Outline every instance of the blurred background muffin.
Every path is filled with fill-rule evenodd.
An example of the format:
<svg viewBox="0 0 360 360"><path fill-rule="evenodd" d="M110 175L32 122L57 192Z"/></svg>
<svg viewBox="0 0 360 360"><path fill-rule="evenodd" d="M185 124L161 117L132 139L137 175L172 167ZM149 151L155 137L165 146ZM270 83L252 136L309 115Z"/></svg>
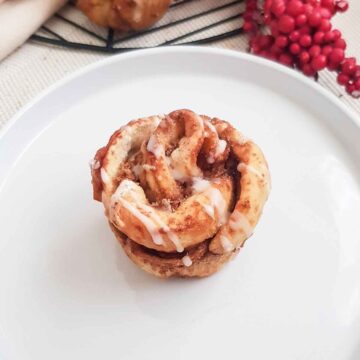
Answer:
<svg viewBox="0 0 360 360"><path fill-rule="evenodd" d="M77 0L76 3L77 7L87 15L90 20L101 26L108 27L121 31L140 30L149 27L161 18L166 12L172 0Z"/></svg>

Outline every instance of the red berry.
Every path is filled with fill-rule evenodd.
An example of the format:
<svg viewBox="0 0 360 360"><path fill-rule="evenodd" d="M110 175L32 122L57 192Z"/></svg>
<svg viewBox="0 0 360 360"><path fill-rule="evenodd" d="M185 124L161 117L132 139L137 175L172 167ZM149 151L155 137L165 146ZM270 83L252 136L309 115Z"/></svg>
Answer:
<svg viewBox="0 0 360 360"><path fill-rule="evenodd" d="M284 14L286 8L284 0L273 0L271 7L271 12L277 17L279 17Z"/></svg>
<svg viewBox="0 0 360 360"><path fill-rule="evenodd" d="M270 60L277 61L277 56L273 54L269 53L268 54L267 58Z"/></svg>
<svg viewBox="0 0 360 360"><path fill-rule="evenodd" d="M326 19L330 19L332 17L332 13L331 12L328 8L324 7L323 6L320 10L320 11L322 18Z"/></svg>
<svg viewBox="0 0 360 360"><path fill-rule="evenodd" d="M305 64L309 62L310 60L310 54L306 51L302 51L299 56L299 59L300 63Z"/></svg>
<svg viewBox="0 0 360 360"><path fill-rule="evenodd" d="M261 56L262 57L266 57L267 53L267 51L266 50L262 50L257 53L255 54Z"/></svg>
<svg viewBox="0 0 360 360"><path fill-rule="evenodd" d="M343 61L342 66L342 68L341 69L343 73L347 75L352 76L356 73L357 69L356 62L355 58L347 58Z"/></svg>
<svg viewBox="0 0 360 360"><path fill-rule="evenodd" d="M319 30L326 32L330 31L332 26L330 21L326 19L322 19L319 26Z"/></svg>
<svg viewBox="0 0 360 360"><path fill-rule="evenodd" d="M340 1L336 3L336 10L340 12L344 12L348 10L349 5L347 1L343 0L344 1Z"/></svg>
<svg viewBox="0 0 360 360"><path fill-rule="evenodd" d="M348 57L350 58L346 58L345 61L346 62L353 65L356 65L356 61L355 57Z"/></svg>
<svg viewBox="0 0 360 360"><path fill-rule="evenodd" d="M326 56L328 56L333 50L332 46L328 45L327 45L323 47L322 50L322 54Z"/></svg>
<svg viewBox="0 0 360 360"><path fill-rule="evenodd" d="M304 66L303 64L302 70L305 75L310 76L314 76L316 72L312 67L310 64L305 64Z"/></svg>
<svg viewBox="0 0 360 360"><path fill-rule="evenodd" d="M292 54L296 55L300 53L301 49L300 45L298 43L294 43L292 44L291 44L289 49Z"/></svg>
<svg viewBox="0 0 360 360"><path fill-rule="evenodd" d="M344 63L342 66L342 72L347 75L352 76L356 72L356 68L355 65L350 64L348 63Z"/></svg>
<svg viewBox="0 0 360 360"><path fill-rule="evenodd" d="M285 64L283 65L291 66L293 64L293 60L291 56L287 54L284 54L284 53L280 55L279 58L280 63Z"/></svg>
<svg viewBox="0 0 360 360"><path fill-rule="evenodd" d="M345 56L344 50L337 48L335 48L329 55L329 61L333 63L338 65L339 64L342 62Z"/></svg>
<svg viewBox="0 0 360 360"><path fill-rule="evenodd" d="M279 34L278 24L275 20L270 23L270 28L271 34L275 37L277 37Z"/></svg>
<svg viewBox="0 0 360 360"><path fill-rule="evenodd" d="M322 0L321 3L321 5L325 8L329 9L329 10L333 9L334 5L334 0Z"/></svg>
<svg viewBox="0 0 360 360"><path fill-rule="evenodd" d="M304 13L308 16L312 13L314 8L313 7L311 4L305 4L303 8Z"/></svg>
<svg viewBox="0 0 360 360"><path fill-rule="evenodd" d="M280 35L280 36L276 38L275 42L276 46L280 47L278 48L283 48L287 46L288 42L288 38L286 36L282 35Z"/></svg>
<svg viewBox="0 0 360 360"><path fill-rule="evenodd" d="M354 84L350 83L349 82L346 86L346 90L351 96L352 94L356 89Z"/></svg>
<svg viewBox="0 0 360 360"><path fill-rule="evenodd" d="M264 35L260 37L258 41L259 46L264 49L265 48L267 48L272 45L272 37L269 35Z"/></svg>
<svg viewBox="0 0 360 360"><path fill-rule="evenodd" d="M299 15L303 12L303 2L299 0L290 0L287 5L286 8L286 10L287 14L288 14L295 17Z"/></svg>
<svg viewBox="0 0 360 360"><path fill-rule="evenodd" d="M347 45L344 39L341 38L335 41L333 46L336 48L344 49L345 50Z"/></svg>
<svg viewBox="0 0 360 360"><path fill-rule="evenodd" d="M274 44L273 44L270 49L271 54L277 55L281 53L282 51L279 47Z"/></svg>
<svg viewBox="0 0 360 360"><path fill-rule="evenodd" d="M335 41L341 38L342 34L341 33L338 29L335 29L332 31L334 38L333 40Z"/></svg>
<svg viewBox="0 0 360 360"><path fill-rule="evenodd" d="M339 73L337 77L337 82L341 85L346 85L349 81L350 79L348 75L341 73Z"/></svg>
<svg viewBox="0 0 360 360"><path fill-rule="evenodd" d="M292 42L296 42L300 39L300 35L299 31L295 30L294 31L290 33L289 38Z"/></svg>
<svg viewBox="0 0 360 360"><path fill-rule="evenodd" d="M322 19L322 17L320 11L316 9L311 13L308 16L308 22L311 26L316 27L319 25Z"/></svg>
<svg viewBox="0 0 360 360"><path fill-rule="evenodd" d="M246 4L246 9L250 11L252 11L256 9L257 7L256 0L248 0Z"/></svg>
<svg viewBox="0 0 360 360"><path fill-rule="evenodd" d="M255 27L253 23L249 21L244 21L243 27L243 31L248 32L249 32L255 29Z"/></svg>
<svg viewBox="0 0 360 360"><path fill-rule="evenodd" d="M312 58L316 57L321 54L321 49L319 45L314 45L312 46L311 46L309 50L309 54Z"/></svg>
<svg viewBox="0 0 360 360"><path fill-rule="evenodd" d="M263 15L263 19L265 20L263 20L265 24L269 24L271 20L272 16L270 13L264 13Z"/></svg>
<svg viewBox="0 0 360 360"><path fill-rule="evenodd" d="M296 17L296 24L299 28L300 27L306 24L307 22L307 16L305 14L301 14Z"/></svg>
<svg viewBox="0 0 360 360"><path fill-rule="evenodd" d="M333 71L338 71L339 69L339 64L336 64L332 62L329 62L327 66L328 70Z"/></svg>
<svg viewBox="0 0 360 360"><path fill-rule="evenodd" d="M327 63L327 59L326 56L322 55L318 55L311 61L311 65L315 71L319 71L325 68Z"/></svg>
<svg viewBox="0 0 360 360"><path fill-rule="evenodd" d="M253 19L253 13L251 12L246 11L243 16L243 19L246 21L252 21Z"/></svg>
<svg viewBox="0 0 360 360"><path fill-rule="evenodd" d="M312 41L311 36L309 35L302 35L300 38L299 42L301 46L305 47L309 47L311 45Z"/></svg>
<svg viewBox="0 0 360 360"><path fill-rule="evenodd" d="M325 33L321 31L319 31L315 33L313 37L313 40L315 44L322 44L322 43L324 39Z"/></svg>
<svg viewBox="0 0 360 360"><path fill-rule="evenodd" d="M306 25L302 27L301 27L299 31L300 35L310 34L311 33L311 29L310 26Z"/></svg>
<svg viewBox="0 0 360 360"><path fill-rule="evenodd" d="M334 40L334 35L332 31L329 31L325 33L324 37L324 41L327 42L333 42Z"/></svg>
<svg viewBox="0 0 360 360"><path fill-rule="evenodd" d="M286 33L290 33L294 30L295 26L295 22L294 18L288 15L282 15L279 19L278 24L278 28L281 32Z"/></svg>
<svg viewBox="0 0 360 360"><path fill-rule="evenodd" d="M270 53L268 51L264 50L263 50L258 54L264 57L269 58L270 57Z"/></svg>

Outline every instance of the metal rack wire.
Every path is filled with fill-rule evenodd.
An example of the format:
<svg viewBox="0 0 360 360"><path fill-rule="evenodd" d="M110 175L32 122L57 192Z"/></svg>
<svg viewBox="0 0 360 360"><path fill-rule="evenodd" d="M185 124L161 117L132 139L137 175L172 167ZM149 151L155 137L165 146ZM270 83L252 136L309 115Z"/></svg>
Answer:
<svg viewBox="0 0 360 360"><path fill-rule="evenodd" d="M99 27L92 23L72 4L68 5L58 13L35 34L30 38L36 42L75 49L109 53L116 53L140 49L173 45L194 45L207 44L242 34L242 16L244 5L244 0L178 0L173 2L164 18L151 28L142 31L122 34L112 30Z"/></svg>

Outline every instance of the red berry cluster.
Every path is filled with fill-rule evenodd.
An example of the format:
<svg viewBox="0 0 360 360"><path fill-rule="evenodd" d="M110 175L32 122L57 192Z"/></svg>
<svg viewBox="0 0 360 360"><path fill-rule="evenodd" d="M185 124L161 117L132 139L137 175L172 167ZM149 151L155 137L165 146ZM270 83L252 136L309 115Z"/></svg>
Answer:
<svg viewBox="0 0 360 360"><path fill-rule="evenodd" d="M246 7L244 15L244 30L252 34L250 41L250 51L261 56L277 61L285 65L300 69L306 76L314 76L320 71L326 68L338 72L338 83L345 86L347 92L355 97L360 97L360 66L356 62L355 58L345 58L346 43L340 31L332 28L331 19L337 12L345 12L348 8L348 2L344 0L263 0L246 0ZM260 32L260 3L263 3L262 9L263 13L262 24L268 27L270 34L264 34Z"/></svg>

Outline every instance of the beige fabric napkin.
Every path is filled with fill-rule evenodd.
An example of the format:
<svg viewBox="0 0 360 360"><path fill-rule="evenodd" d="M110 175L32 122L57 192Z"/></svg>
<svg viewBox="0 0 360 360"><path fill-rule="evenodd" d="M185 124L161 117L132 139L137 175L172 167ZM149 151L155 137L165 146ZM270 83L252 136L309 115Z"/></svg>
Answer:
<svg viewBox="0 0 360 360"><path fill-rule="evenodd" d="M21 45L55 12L66 3L66 0L0 0L0 61Z"/></svg>

